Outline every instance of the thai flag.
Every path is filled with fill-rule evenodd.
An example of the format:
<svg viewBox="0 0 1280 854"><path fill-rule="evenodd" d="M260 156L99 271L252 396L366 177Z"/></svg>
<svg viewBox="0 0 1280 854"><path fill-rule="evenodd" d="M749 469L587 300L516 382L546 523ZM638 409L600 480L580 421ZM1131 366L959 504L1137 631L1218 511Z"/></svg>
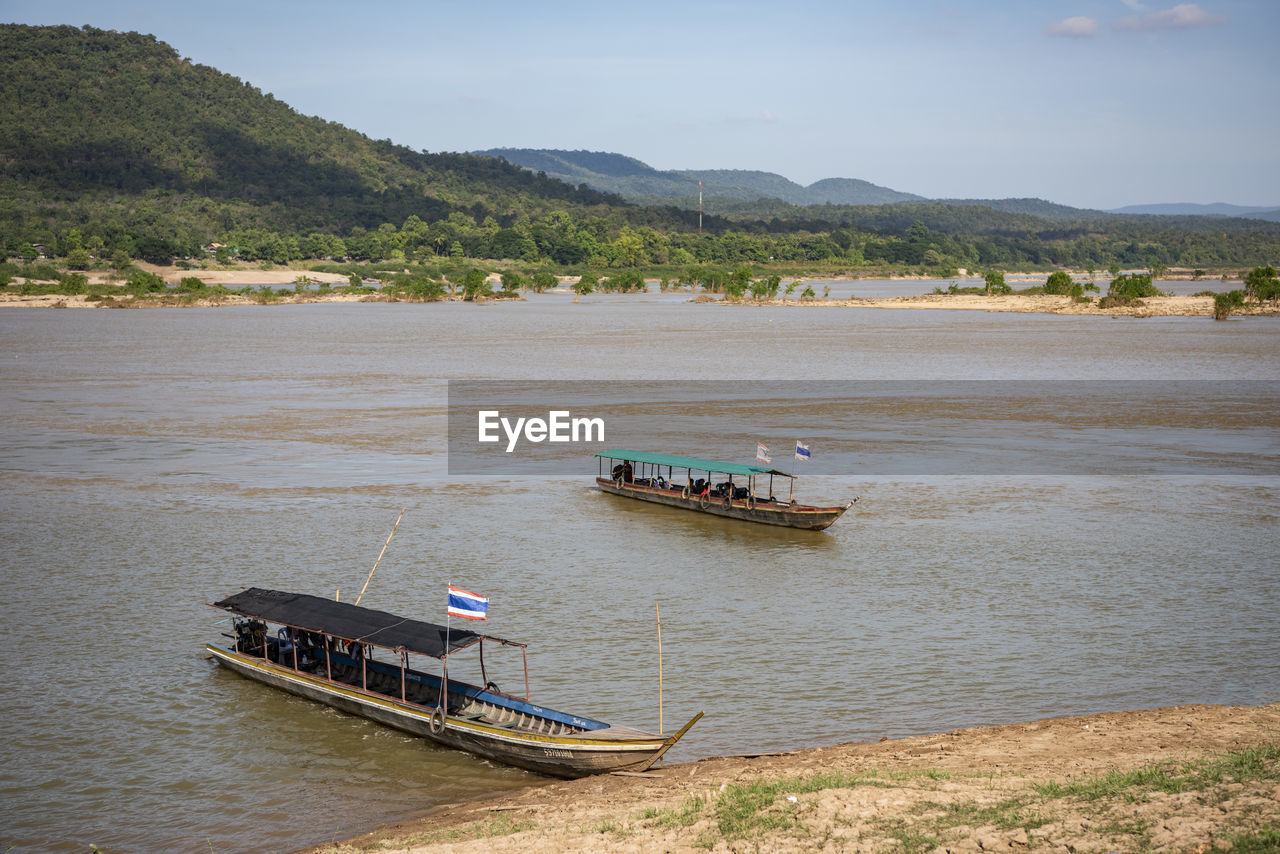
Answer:
<svg viewBox="0 0 1280 854"><path fill-rule="evenodd" d="M489 603L489 599L450 585L448 589L448 616L456 616L473 620L486 620Z"/></svg>
<svg viewBox="0 0 1280 854"><path fill-rule="evenodd" d="M809 447L801 442L797 441L795 453L795 459L803 461L810 461L811 456Z"/></svg>

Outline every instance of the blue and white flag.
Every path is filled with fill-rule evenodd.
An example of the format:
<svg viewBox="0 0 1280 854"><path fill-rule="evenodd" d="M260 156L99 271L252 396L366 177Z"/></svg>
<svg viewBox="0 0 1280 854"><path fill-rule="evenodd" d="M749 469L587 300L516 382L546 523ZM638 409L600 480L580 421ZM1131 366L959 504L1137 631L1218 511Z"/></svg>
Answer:
<svg viewBox="0 0 1280 854"><path fill-rule="evenodd" d="M803 461L810 461L811 456L809 447L801 442L797 441L795 453L795 459Z"/></svg>
<svg viewBox="0 0 1280 854"><path fill-rule="evenodd" d="M489 603L489 599L450 585L448 589L448 616L456 616L473 620L486 620Z"/></svg>

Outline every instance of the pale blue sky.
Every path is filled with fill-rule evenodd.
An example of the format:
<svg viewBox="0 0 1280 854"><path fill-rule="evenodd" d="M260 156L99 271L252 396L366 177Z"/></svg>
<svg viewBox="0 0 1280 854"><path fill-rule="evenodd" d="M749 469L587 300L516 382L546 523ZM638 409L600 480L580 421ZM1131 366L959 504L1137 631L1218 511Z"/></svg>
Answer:
<svg viewBox="0 0 1280 854"><path fill-rule="evenodd" d="M504 147L584 149L625 153L660 169L738 168L776 172L804 185L826 177L857 178L930 197L1039 197L1084 208L1170 201L1280 206L1280 69L1274 57L1280 29L1280 0L1029 0L717 2L655 0L639 3L472 0L468 2L231 2L0 0L1 22L85 25L153 34L185 56L245 80L301 111L423 151L459 151Z"/></svg>

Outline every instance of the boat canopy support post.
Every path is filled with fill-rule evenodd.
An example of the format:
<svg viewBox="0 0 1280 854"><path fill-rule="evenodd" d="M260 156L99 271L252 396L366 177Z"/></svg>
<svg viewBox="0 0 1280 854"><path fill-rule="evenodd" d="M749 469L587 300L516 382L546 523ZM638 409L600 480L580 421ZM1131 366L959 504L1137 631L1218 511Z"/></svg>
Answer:
<svg viewBox="0 0 1280 854"><path fill-rule="evenodd" d="M402 702L407 702L407 667L408 652L403 646L399 650L401 662L401 698Z"/></svg>

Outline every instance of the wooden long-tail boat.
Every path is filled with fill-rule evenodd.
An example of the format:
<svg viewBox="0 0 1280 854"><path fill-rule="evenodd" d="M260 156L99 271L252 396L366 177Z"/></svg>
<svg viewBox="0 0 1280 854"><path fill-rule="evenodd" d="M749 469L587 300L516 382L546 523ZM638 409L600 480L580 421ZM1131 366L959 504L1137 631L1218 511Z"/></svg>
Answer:
<svg viewBox="0 0 1280 854"><path fill-rule="evenodd" d="M526 650L526 645L461 629L437 625L311 595L250 588L212 604L234 615L230 646L205 645L212 659L246 677L478 756L547 775L568 778L615 771L642 771L651 767L703 716L700 712L674 735L664 736L559 711L529 702L527 659L525 655L525 697L504 693L485 678L483 647L485 641ZM447 678L447 665L450 655L478 645L482 687ZM410 667L410 655L428 656L441 661L440 676Z"/></svg>
<svg viewBox="0 0 1280 854"><path fill-rule="evenodd" d="M752 522L818 531L832 525L857 499L842 506L810 506L794 502L794 475L773 468L674 455L612 448L594 455L600 460L596 483L601 490L616 495ZM785 500L773 495L773 480L775 476L789 479L792 489ZM758 479L768 475L767 488L760 489ZM717 483L717 474L725 478ZM734 476L742 478L735 484Z"/></svg>

